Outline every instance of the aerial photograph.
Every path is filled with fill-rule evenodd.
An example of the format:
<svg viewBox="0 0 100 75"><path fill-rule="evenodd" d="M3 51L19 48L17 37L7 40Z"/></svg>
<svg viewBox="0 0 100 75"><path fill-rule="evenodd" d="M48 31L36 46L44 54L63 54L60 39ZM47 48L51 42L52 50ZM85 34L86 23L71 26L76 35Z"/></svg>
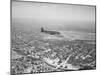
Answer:
<svg viewBox="0 0 100 75"><path fill-rule="evenodd" d="M82 5L59 3L39 2L31 1L15 0L11 0L11 51L11 75L18 75L25 74L23 75L29 74L42 73L61 72L74 71L91 70L95 70L96 68L96 18L95 20L96 16L96 7L92 5Z"/></svg>

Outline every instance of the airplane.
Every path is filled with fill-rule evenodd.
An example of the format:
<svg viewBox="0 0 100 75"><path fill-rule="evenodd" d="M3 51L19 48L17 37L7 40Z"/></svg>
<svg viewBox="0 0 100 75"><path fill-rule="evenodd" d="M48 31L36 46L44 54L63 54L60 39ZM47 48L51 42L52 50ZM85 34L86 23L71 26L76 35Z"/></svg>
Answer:
<svg viewBox="0 0 100 75"><path fill-rule="evenodd" d="M46 33L52 35L57 35L55 34L59 35L60 33L61 32L53 31L49 31L45 30L42 26L41 28L41 32Z"/></svg>

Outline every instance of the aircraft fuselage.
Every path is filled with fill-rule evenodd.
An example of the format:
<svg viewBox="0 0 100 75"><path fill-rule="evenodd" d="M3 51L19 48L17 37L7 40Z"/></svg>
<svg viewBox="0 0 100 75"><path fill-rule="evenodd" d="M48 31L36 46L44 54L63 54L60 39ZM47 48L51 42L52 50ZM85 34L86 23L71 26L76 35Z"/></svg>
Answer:
<svg viewBox="0 0 100 75"><path fill-rule="evenodd" d="M60 32L54 31L49 31L45 30L42 28L41 27L41 32L43 32L51 35L60 34Z"/></svg>

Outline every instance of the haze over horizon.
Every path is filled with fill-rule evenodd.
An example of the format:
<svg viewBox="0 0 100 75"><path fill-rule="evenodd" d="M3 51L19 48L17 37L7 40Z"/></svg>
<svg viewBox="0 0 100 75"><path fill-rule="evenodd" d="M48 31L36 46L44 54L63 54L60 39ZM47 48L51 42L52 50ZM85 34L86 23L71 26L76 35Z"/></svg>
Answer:
<svg viewBox="0 0 100 75"><path fill-rule="evenodd" d="M76 31L91 32L95 32L95 7L93 6L83 6L62 4L58 4L44 3L31 2L27 2L13 1L12 4L12 26L18 26L16 25L20 26L20 25L27 28L27 27L31 27L34 29L39 28L42 26L48 29L59 30L67 30Z"/></svg>

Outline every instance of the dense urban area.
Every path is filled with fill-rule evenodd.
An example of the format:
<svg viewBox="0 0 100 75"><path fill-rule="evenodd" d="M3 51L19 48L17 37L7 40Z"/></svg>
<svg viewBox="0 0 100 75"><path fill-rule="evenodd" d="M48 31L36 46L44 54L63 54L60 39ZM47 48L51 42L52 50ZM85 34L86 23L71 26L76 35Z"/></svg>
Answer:
<svg viewBox="0 0 100 75"><path fill-rule="evenodd" d="M11 36L11 73L12 75L25 74L39 73L44 72L42 73L47 72L70 71L84 70L88 70L95 69L96 67L96 49L95 40L75 40L57 39L46 39L45 40L44 35L48 35L43 33L39 34L26 35L22 32L18 32L20 33L16 33L12 38ZM53 36L55 35L51 35L49 36Z"/></svg>

